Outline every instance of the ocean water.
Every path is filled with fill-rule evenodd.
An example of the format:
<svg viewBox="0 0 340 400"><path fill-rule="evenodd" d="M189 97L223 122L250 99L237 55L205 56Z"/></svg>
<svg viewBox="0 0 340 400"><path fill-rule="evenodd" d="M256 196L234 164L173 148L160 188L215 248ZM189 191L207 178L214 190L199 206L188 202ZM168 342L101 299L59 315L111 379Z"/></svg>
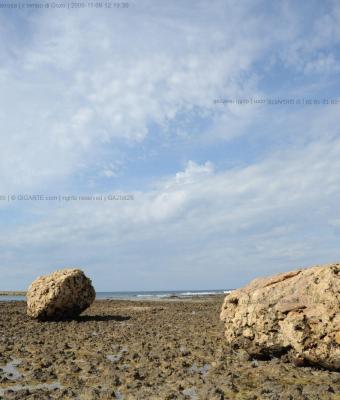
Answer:
<svg viewBox="0 0 340 400"><path fill-rule="evenodd" d="M96 297L98 300L103 299L132 299L137 300L171 298L176 297L183 298L197 296L202 296L228 293L232 290L230 289L220 290L186 290L178 291L180 290L166 291L147 291L125 292L98 292Z"/></svg>
<svg viewBox="0 0 340 400"><path fill-rule="evenodd" d="M26 300L25 296L0 296L0 301L22 301Z"/></svg>
<svg viewBox="0 0 340 400"><path fill-rule="evenodd" d="M132 300L163 299L176 297L183 298L198 296L212 295L229 293L233 289L223 289L219 290L184 290L180 291L176 290L171 291L155 291L117 292L97 292L96 297L97 300L112 299L120 299L122 300L127 299ZM24 301L26 300L25 296L0 296L0 301Z"/></svg>

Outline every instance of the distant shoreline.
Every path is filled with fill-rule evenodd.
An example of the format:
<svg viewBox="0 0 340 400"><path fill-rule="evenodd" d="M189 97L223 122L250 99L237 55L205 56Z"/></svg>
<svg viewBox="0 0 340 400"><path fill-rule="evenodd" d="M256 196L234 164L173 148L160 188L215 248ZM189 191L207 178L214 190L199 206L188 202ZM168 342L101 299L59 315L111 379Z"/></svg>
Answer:
<svg viewBox="0 0 340 400"><path fill-rule="evenodd" d="M26 296L26 291L0 291L0 296Z"/></svg>
<svg viewBox="0 0 340 400"><path fill-rule="evenodd" d="M134 292L96 292L96 300L131 300L135 301L160 300L166 300L195 299L206 298L218 296L224 296L233 290L206 290L198 291L194 290L178 291L175 290L171 291L154 291L146 292L148 291ZM0 297L5 302L7 297L9 299L12 297L20 297L23 299L17 299L18 301L26 299L27 293L26 291L13 290L13 291L7 290L9 291L0 291Z"/></svg>
<svg viewBox="0 0 340 400"><path fill-rule="evenodd" d="M156 295L136 296L124 295L126 296L114 296L114 293L106 295L106 292L98 292L95 301L98 302L118 302L129 301L137 303L139 302L143 303L148 302L158 302L162 301L167 302L189 302L207 300L213 300L219 297L223 299L229 292L223 293L195 294L190 295L170 294L158 296ZM27 301L27 292L23 291L0 291L0 303L10 301Z"/></svg>

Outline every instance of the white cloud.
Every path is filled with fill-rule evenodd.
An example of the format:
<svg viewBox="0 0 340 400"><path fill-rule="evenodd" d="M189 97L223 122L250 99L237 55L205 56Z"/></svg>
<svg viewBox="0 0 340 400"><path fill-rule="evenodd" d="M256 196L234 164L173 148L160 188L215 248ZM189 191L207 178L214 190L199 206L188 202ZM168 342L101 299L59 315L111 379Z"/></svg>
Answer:
<svg viewBox="0 0 340 400"><path fill-rule="evenodd" d="M95 168L99 177L110 183L133 155L103 158L103 152L119 154L119 145L124 142L128 151L145 144L149 153L157 152L157 146L147 141L157 126L159 135L182 135L195 143L220 145L222 138L231 140L247 133L247 138L235 149L239 154L237 166L222 169L211 152L204 162L188 161L185 168L161 179L154 166L155 180L151 188L134 191L135 201L95 202L72 202L53 205L18 203L7 206L8 219L14 216L11 226L1 231L1 268L3 281L26 284L39 272L65 265L86 265L101 289L120 289L130 283L137 288L178 287L180 279L183 287L233 286L261 273L336 258L338 253L336 235L339 197L338 180L340 143L337 107L281 108L233 105L220 107L213 104L214 99L271 96L271 74L279 64L286 74L277 86L282 88L295 73L303 75L324 74L329 77L338 70L339 19L340 9L336 1L318 18L310 18L304 23L302 10L291 2L283 2L274 13L261 2L243 1L158 2L145 0L133 4L130 9L103 13L86 10L75 13L60 11L28 15L21 31L14 20L0 20L0 37L13 33L11 46L5 40L0 43L0 125L0 172L1 192L71 190L77 192L75 175L85 173L85 180L92 180ZM325 91L331 80L317 84L306 82L293 93L297 97ZM248 140L257 156L251 163L244 145ZM180 161L204 159L203 147L198 157L181 155ZM201 126L200 118L208 120L207 126ZM281 94L292 94L290 87Z"/></svg>
<svg viewBox="0 0 340 400"><path fill-rule="evenodd" d="M110 142L122 139L134 143L143 141L150 132L150 127L158 124L163 130L172 129L179 114L191 115L194 122L197 113L215 119L217 130L225 124L234 124L230 137L243 130L242 120L250 120L249 111L243 108L226 116L224 110L213 105L213 99L228 96L236 97L245 92L256 91L256 85L251 68L273 44L268 33L272 26L264 25L265 16L252 14L246 3L242 5L220 1L208 5L204 2L186 4L162 2L162 6L145 1L133 3L129 9L105 11L79 10L75 13L53 10L27 15L22 33L13 37L13 45L5 47L0 77L1 91L0 96L2 135L0 139L0 154L3 165L0 176L3 189L44 187L56 179L66 179L79 171L84 162L90 167L93 158ZM7 21L0 33L4 37L15 28ZM18 160L17 149L25 148ZM12 177L21 175L17 183Z"/></svg>
<svg viewBox="0 0 340 400"><path fill-rule="evenodd" d="M338 254L338 247L335 241L333 221L339 220L340 216L333 204L339 204L340 192L337 183L338 179L340 142L336 140L316 144L288 153L278 153L256 165L222 172L214 172L210 163L200 165L190 162L184 170L167 179L154 190L134 193L135 201L97 202L76 202L49 210L39 223L21 227L12 232L3 232L1 239L2 248L15 249L20 254L25 250L31 256L29 272L47 263L51 268L61 259L64 263L83 262L93 271L102 271L96 278L98 284L105 288L105 283L100 277L101 273L111 277L137 269L135 274L147 274L154 270L158 278L155 283L159 288L176 283L179 265L184 275L183 287L202 285L203 276L210 276L207 281L214 286L237 285L253 276L300 265L335 260ZM39 260L33 252L37 249L49 249L49 259ZM151 281L140 282L141 288L150 288ZM13 253L7 259L15 263ZM166 275L168 282L161 281ZM211 268L213 276L208 275ZM193 276L186 273L192 271Z"/></svg>
<svg viewBox="0 0 340 400"><path fill-rule="evenodd" d="M317 17L310 20L307 26L302 22L313 8L304 9L304 6L299 14L294 12L295 3L289 1L283 4L289 28L289 32L287 28L283 37L290 40L283 40L284 46L282 50L281 58L287 65L296 70L308 74L321 73L319 74L338 73L340 66L340 61L336 49L340 42L340 31L339 24L340 20L339 3L336 1L329 1L322 4L317 2L314 5L318 12ZM291 35L292 31L295 33L293 41Z"/></svg>

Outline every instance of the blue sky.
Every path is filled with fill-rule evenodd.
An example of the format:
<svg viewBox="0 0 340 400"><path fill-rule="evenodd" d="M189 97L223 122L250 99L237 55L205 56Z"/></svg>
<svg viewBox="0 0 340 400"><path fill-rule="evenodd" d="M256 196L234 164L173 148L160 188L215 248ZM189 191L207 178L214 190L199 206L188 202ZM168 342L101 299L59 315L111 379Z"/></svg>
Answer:
<svg viewBox="0 0 340 400"><path fill-rule="evenodd" d="M299 267L339 260L340 218L339 206L340 136L340 5L338 1L311 0L307 3L292 1L173 1L140 0L129 2L128 9L36 10L0 10L0 195L83 195L133 194L134 201L0 201L0 289L24 289L37 276L61 268L75 266L83 268L93 280L97 290L150 290L228 288L241 286L253 278ZM215 100L252 99L293 99L296 104L216 104ZM296 105L300 99L339 100L339 104Z"/></svg>

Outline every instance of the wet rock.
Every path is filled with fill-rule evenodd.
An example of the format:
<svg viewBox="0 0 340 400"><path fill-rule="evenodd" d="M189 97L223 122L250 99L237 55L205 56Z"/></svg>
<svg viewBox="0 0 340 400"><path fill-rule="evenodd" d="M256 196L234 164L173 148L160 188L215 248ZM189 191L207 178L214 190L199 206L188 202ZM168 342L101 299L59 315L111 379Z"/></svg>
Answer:
<svg viewBox="0 0 340 400"><path fill-rule="evenodd" d="M310 367L296 368L290 362L259 360L256 368L252 368L252 360L227 344L224 335L224 326L218 318L224 296L217 296L213 299L184 300L173 302L167 301L95 301L85 313L86 317L74 321L45 323L26 317L26 302L0 302L0 351L2 355L1 369L15 359L22 359L18 369L22 376L19 382L10 380L0 385L0 397L6 398L3 391L12 388L15 400L56 400L75 399L90 400L112 398L120 400L185 400L191 394L202 400L263 400L276 398L280 400L339 400L340 386L340 372ZM164 308L160 313L140 312L141 307ZM130 316L129 327L116 316ZM106 356L122 354L112 363ZM5 350L4 342L12 344L13 350ZM40 369L43 374L37 379L33 374ZM30 395L21 395L20 389L30 391ZM184 357L180 351L185 349L191 353ZM195 393L182 391L195 387ZM261 394L264 388L272 391ZM208 371L204 364L210 365ZM99 332L93 337L92 332ZM82 369L77 371L75 365ZM191 314L196 309L196 315Z"/></svg>
<svg viewBox="0 0 340 400"><path fill-rule="evenodd" d="M78 269L63 269L55 272L47 276L40 277L33 282L29 288L27 294L27 314L31 317L41 320L73 318L77 316L92 304L95 298L95 292L90 279L86 277L84 273Z"/></svg>
<svg viewBox="0 0 340 400"><path fill-rule="evenodd" d="M252 355L263 357L286 354L290 349L299 355L294 358L295 365L302 365L306 362L332 369L340 369L340 346L339 342L340 322L340 264L332 264L284 273L267 278L256 279L244 288L231 292L225 299L220 316L225 324L225 334L228 343L239 348L244 348Z"/></svg>

